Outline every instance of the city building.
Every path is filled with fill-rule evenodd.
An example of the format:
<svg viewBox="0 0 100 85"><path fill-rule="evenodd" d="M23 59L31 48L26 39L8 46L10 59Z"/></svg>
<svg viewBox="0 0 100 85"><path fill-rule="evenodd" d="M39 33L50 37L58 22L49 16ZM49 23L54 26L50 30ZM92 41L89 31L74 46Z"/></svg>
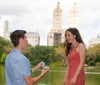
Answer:
<svg viewBox="0 0 100 85"><path fill-rule="evenodd" d="M79 17L77 8L76 3L75 1L74 3L71 9L70 8L69 17L69 27L74 27L78 29L79 29Z"/></svg>
<svg viewBox="0 0 100 85"><path fill-rule="evenodd" d="M65 38L65 34L64 36L65 32L65 31L66 30L62 29L62 9L60 7L60 2L58 2L56 7L53 12L53 26L49 32L47 36L47 45L52 46L53 46L59 43L64 42Z"/></svg>
<svg viewBox="0 0 100 85"><path fill-rule="evenodd" d="M27 37L28 43L33 46L39 45L40 43L40 37L38 32L27 32L26 36L27 34ZM6 21L4 21L4 30L3 37L6 39L10 40L10 36L8 35L10 35L9 28L9 23L6 19Z"/></svg>
<svg viewBox="0 0 100 85"><path fill-rule="evenodd" d="M91 47L96 44L100 44L100 34L98 34L97 37L93 38L90 39L88 43L88 47Z"/></svg>
<svg viewBox="0 0 100 85"><path fill-rule="evenodd" d="M38 32L27 32L27 35L28 43L32 45L33 46L39 45L40 43L40 37Z"/></svg>
<svg viewBox="0 0 100 85"><path fill-rule="evenodd" d="M59 43L63 43L65 40L65 30L67 29L62 29L62 9L60 7L60 3L58 0L57 5L53 12L53 26L49 32L47 36L47 45L52 46L53 46ZM75 1L69 13L69 21L68 25L69 23L68 29L70 27L74 27L79 29L79 18L77 9L76 4L76 3Z"/></svg>
<svg viewBox="0 0 100 85"><path fill-rule="evenodd" d="M4 30L3 37L6 39L10 40L9 34L10 36L9 27L9 23L7 19L5 22L4 20Z"/></svg>

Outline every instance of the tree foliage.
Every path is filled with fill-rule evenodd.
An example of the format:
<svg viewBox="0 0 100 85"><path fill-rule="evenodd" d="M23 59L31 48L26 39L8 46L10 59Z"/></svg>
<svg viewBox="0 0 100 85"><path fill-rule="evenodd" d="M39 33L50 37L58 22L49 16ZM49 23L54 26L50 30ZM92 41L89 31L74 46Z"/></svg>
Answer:
<svg viewBox="0 0 100 85"><path fill-rule="evenodd" d="M97 44L93 45L93 47L89 47L87 51L87 61L88 65L94 65L95 66L97 62L100 62L100 44Z"/></svg>
<svg viewBox="0 0 100 85"><path fill-rule="evenodd" d="M0 58L1 56L4 52L8 52L8 50L6 49L11 48L9 46L11 46L11 47L12 48L11 44L9 40L7 40L2 37L0 37Z"/></svg>
<svg viewBox="0 0 100 85"><path fill-rule="evenodd" d="M7 55L7 53L3 53L0 59L0 64L4 64L5 63L5 59Z"/></svg>
<svg viewBox="0 0 100 85"><path fill-rule="evenodd" d="M5 62L5 58L7 54L11 51L12 47L11 42L10 41L5 39L6 38L0 37L0 63L4 63Z"/></svg>
<svg viewBox="0 0 100 85"><path fill-rule="evenodd" d="M37 45L37 46L31 48L29 52L29 58L33 66L34 65L35 65L41 61L43 61L47 64L51 64L49 63L52 62L52 58L53 58L55 54L55 49L54 51L53 47L45 46L41 46Z"/></svg>

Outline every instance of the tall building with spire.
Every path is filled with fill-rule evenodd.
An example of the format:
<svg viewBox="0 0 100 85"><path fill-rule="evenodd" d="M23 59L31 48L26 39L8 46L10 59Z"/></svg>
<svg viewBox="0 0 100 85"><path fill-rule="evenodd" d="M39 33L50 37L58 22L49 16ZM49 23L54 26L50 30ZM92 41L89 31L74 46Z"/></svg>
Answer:
<svg viewBox="0 0 100 85"><path fill-rule="evenodd" d="M76 6L76 2L75 0L71 9L70 8L69 19L69 27L74 27L78 29L79 29L79 20L78 11Z"/></svg>
<svg viewBox="0 0 100 85"><path fill-rule="evenodd" d="M66 30L62 29L62 9L60 7L60 3L58 0L57 5L53 12L53 26L49 32L47 38L47 45L52 46L65 41L63 40L65 39L64 36L65 31Z"/></svg>
<svg viewBox="0 0 100 85"><path fill-rule="evenodd" d="M60 7L60 2L58 2L56 7L53 12L53 29L59 29L59 31L62 27L62 9Z"/></svg>

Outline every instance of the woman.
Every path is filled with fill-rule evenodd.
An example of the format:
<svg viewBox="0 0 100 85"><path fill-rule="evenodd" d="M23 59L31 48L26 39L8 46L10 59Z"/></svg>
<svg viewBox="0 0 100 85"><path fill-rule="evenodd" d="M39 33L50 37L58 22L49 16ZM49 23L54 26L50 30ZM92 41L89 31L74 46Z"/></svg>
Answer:
<svg viewBox="0 0 100 85"><path fill-rule="evenodd" d="M65 35L65 43L64 45L65 49L65 53L67 57L68 64L67 71L66 71L63 83L63 85L85 85L85 77L84 66L86 54L86 48L80 35L79 31L75 28L70 28L66 30ZM67 80L67 84L66 82Z"/></svg>

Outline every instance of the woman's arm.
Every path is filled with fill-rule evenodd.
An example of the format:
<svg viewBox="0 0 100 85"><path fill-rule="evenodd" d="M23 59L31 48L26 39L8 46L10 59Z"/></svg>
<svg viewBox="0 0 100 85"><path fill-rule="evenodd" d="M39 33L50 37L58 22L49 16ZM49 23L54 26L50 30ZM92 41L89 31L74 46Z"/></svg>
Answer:
<svg viewBox="0 0 100 85"><path fill-rule="evenodd" d="M80 44L79 49L80 61L80 63L76 72L74 76L71 81L71 85L75 85L76 83L77 77L80 73L84 66L86 54L86 46L85 48L84 44Z"/></svg>
<svg viewBox="0 0 100 85"><path fill-rule="evenodd" d="M74 77L78 78L77 77L83 68L85 63L86 51L86 46L85 48L84 44L80 44L79 49L80 61L80 63L76 72L74 76Z"/></svg>
<svg viewBox="0 0 100 85"><path fill-rule="evenodd" d="M68 65L66 70L63 82L63 85L67 85L67 80L69 68L69 65Z"/></svg>
<svg viewBox="0 0 100 85"><path fill-rule="evenodd" d="M68 75L69 66L68 64L65 74L64 79L67 79Z"/></svg>

